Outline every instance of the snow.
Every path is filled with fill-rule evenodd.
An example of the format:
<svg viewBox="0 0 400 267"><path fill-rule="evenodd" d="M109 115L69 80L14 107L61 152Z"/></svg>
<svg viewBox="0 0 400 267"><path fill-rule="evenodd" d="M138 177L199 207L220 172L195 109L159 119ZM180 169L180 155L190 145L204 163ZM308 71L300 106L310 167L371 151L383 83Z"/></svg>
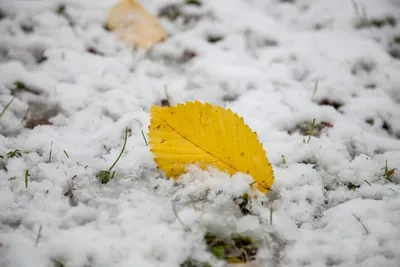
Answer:
<svg viewBox="0 0 400 267"><path fill-rule="evenodd" d="M225 266L208 252L202 239L207 230L224 234L243 233L262 241L254 266L331 266L396 267L400 265L400 170L394 170L390 181L386 180L383 167L400 169L400 62L395 49L400 50L394 39L399 33L400 3L395 0L336 0L299 0L289 1L267 0L203 0L201 6L185 5L179 18L173 21L164 16L160 20L170 37L147 52L136 50L121 42L103 28L108 10L115 0L80 1L74 0L53 1L49 0L33 1L14 0L0 2L0 112L16 96L0 119L0 267L39 266L143 266L177 267L191 257L215 266ZM147 132L151 106L164 98L167 91L172 105L195 99L233 109L259 136L276 173L273 191L252 201L250 209L253 214L243 215L233 199L247 192L250 177L239 173L232 176L214 169L202 170L192 167L177 183L163 178L141 134ZM109 168L120 152L126 126L130 131L125 152L115 168L116 177L107 184L100 184L95 174ZM397 25L357 28L357 14L354 4L366 12L366 20L394 17ZM155 16L165 5L184 1L153 0L140 2ZM40 125L30 129L25 127L27 119L48 119L51 125ZM304 135L299 125L305 124L309 129L314 118L316 122L315 136ZM21 150L21 157L7 157L7 152ZM26 88L15 92L15 82L21 82ZM61 4L66 6L64 15L56 12ZM222 38L214 42L206 41L209 36ZM26 169L29 173L27 188L24 177Z"/></svg>

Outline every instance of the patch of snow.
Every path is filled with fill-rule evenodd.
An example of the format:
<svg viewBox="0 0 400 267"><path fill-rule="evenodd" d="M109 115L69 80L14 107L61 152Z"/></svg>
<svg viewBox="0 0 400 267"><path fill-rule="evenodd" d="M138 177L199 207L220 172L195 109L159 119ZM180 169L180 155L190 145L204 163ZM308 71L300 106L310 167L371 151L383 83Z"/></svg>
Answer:
<svg viewBox="0 0 400 267"><path fill-rule="evenodd" d="M317 1L293 0L203 0L201 6L187 5L180 1L154 0L141 2L154 16L168 4L182 5L181 16L174 20L160 18L170 37L147 51L136 50L117 40L113 33L104 29L108 9L117 1L112 0L92 1L30 1L16 0L0 2L0 112L14 98L0 119L0 267L39 266L150 266L177 267L189 258L210 263L214 267L226 265L207 252L203 237L209 231L227 235L234 233L246 234L261 242L255 266L366 266L398 266L400 261L400 170L400 56L391 50L399 31L399 4L394 0ZM168 96L172 105L195 99L233 109L257 133L274 168L275 182L270 194L250 200L248 207L250 214L243 214L238 204L242 195L248 192L252 177L241 173L231 176L212 168L204 171L192 166L177 182L163 178L142 135L147 133L151 106ZM95 174L109 168L121 151L125 127L130 129L126 148L115 168L115 179L101 185ZM387 20L384 25L356 27L360 20ZM27 121L45 120L44 125L28 128ZM21 156L8 157L6 153L21 150ZM384 171L386 162L388 171L394 170L387 181ZM365 11L365 17L358 17L356 5L359 12ZM309 136L313 119L316 127Z"/></svg>

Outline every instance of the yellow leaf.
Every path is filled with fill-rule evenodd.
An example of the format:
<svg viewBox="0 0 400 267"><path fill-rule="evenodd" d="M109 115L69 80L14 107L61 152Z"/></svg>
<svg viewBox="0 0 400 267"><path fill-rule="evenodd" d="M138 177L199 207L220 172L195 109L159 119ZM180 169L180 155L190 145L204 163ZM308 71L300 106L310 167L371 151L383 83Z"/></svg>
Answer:
<svg viewBox="0 0 400 267"><path fill-rule="evenodd" d="M254 178L256 187L262 192L267 192L271 187L274 181L273 169L266 156L265 151L256 134L245 124L243 119L229 109L228 110L206 103L196 101L171 107L153 106L151 110L151 121L149 129L149 135L151 150L155 156L155 160L161 170L165 171L167 176L175 178L186 172L187 165L194 164L205 170L209 165L232 174L238 172L249 174Z"/></svg>
<svg viewBox="0 0 400 267"><path fill-rule="evenodd" d="M164 40L167 36L165 31L157 19L148 13L140 3L135 0L122 0L111 8L108 14L107 25L110 30L115 31L118 37L132 45L142 48L148 48L154 44Z"/></svg>

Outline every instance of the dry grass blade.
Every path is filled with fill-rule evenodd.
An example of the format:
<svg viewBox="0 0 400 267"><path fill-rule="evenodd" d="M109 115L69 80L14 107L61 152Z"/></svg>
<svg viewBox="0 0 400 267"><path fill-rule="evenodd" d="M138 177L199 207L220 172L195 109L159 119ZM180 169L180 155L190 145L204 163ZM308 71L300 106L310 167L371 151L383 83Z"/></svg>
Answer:
<svg viewBox="0 0 400 267"><path fill-rule="evenodd" d="M1 118L12 103L14 101L15 97L13 97L6 105L3 109L1 113L0 114L0 120Z"/></svg>

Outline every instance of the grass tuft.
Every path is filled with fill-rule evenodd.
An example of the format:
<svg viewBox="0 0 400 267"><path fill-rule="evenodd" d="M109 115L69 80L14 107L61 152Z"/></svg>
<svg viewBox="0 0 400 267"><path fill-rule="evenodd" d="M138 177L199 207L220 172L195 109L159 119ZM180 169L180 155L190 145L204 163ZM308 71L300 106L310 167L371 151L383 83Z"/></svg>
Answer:
<svg viewBox="0 0 400 267"><path fill-rule="evenodd" d="M230 238L226 237L219 236L213 233L207 232L204 237L205 242L209 252L214 255L217 259L224 260L229 263L243 263L248 262L254 260L256 255L258 251L258 247L252 238L248 236L244 236L236 234L230 236Z"/></svg>
<svg viewBox="0 0 400 267"><path fill-rule="evenodd" d="M379 28L386 26L396 27L397 22L394 16L386 16L379 18L368 19L367 13L364 6L357 4L356 0L351 0L353 7L354 13L355 11L357 22L356 20L355 27L358 29L374 27Z"/></svg>
<svg viewBox="0 0 400 267"><path fill-rule="evenodd" d="M78 203L73 192L74 190L75 192L74 181L75 177L76 179L76 175L74 175L71 179L71 183L68 179L67 182L67 189L63 194L63 195L68 197L70 206L77 206Z"/></svg>
<svg viewBox="0 0 400 267"><path fill-rule="evenodd" d="M125 134L123 146L121 151L118 157L117 158L108 170L104 170L100 171L96 174L96 176L100 181L103 184L107 184L110 180L114 178L115 174L115 170L111 173L112 170L120 159L125 149L127 141L128 133L128 128L125 129Z"/></svg>
<svg viewBox="0 0 400 267"><path fill-rule="evenodd" d="M195 5L200 7L202 6L202 2L197 0L186 0L185 4L190 5Z"/></svg>
<svg viewBox="0 0 400 267"><path fill-rule="evenodd" d="M60 4L57 9L56 12L56 13L60 15L64 15L66 11L66 7L65 4Z"/></svg>
<svg viewBox="0 0 400 267"><path fill-rule="evenodd" d="M392 169L389 170L388 168L388 164L386 159L385 161L385 166L380 169L383 170L384 170L384 176L387 181L392 182L392 177L395 171L396 170L397 170L396 168Z"/></svg>
<svg viewBox="0 0 400 267"><path fill-rule="evenodd" d="M312 131L312 127L313 121L303 121L298 123L294 126L286 130L288 134L298 133L304 136L309 136L310 134L315 137L320 137L322 134L327 132L329 128L331 128L335 126L331 123L327 121L323 121L314 124L314 128ZM303 138L305 144L307 142L306 138Z"/></svg>
<svg viewBox="0 0 400 267"><path fill-rule="evenodd" d="M282 163L284 166L287 162L285 156L283 154L281 155Z"/></svg>
<svg viewBox="0 0 400 267"><path fill-rule="evenodd" d="M191 258L187 259L187 260L180 264L180 267L213 267L209 263L200 261L193 259L189 259Z"/></svg>
<svg viewBox="0 0 400 267"><path fill-rule="evenodd" d="M21 81L18 81L14 82L15 89L21 90L25 90L27 88L25 84L23 84L25 83Z"/></svg>
<svg viewBox="0 0 400 267"><path fill-rule="evenodd" d="M13 151L9 151L7 154L8 159L9 158L20 157L22 156L22 154L21 150L17 149Z"/></svg>
<svg viewBox="0 0 400 267"><path fill-rule="evenodd" d="M316 119L314 118L311 125L311 129L307 143L308 145L310 143L311 137L314 131L315 125L315 123Z"/></svg>
<svg viewBox="0 0 400 267"><path fill-rule="evenodd" d="M74 27L75 25L75 24L70 16L67 11L67 6L64 4L60 4L57 8L56 13L61 16L64 17L67 21L70 27Z"/></svg>
<svg viewBox="0 0 400 267"><path fill-rule="evenodd" d="M63 262L62 260L54 259L50 260L52 261L54 267L64 267L66 266Z"/></svg>

